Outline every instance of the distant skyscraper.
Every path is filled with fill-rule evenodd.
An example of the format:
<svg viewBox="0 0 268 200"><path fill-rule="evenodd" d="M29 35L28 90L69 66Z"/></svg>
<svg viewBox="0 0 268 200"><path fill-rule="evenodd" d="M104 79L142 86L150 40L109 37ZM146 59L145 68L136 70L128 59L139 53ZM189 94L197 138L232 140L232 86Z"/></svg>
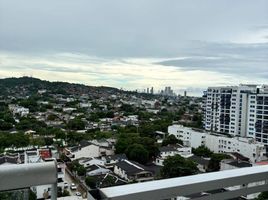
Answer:
<svg viewBox="0 0 268 200"><path fill-rule="evenodd" d="M151 94L154 94L154 91L153 86L150 91Z"/></svg>
<svg viewBox="0 0 268 200"><path fill-rule="evenodd" d="M184 97L188 96L187 95L187 91L184 91Z"/></svg>
<svg viewBox="0 0 268 200"><path fill-rule="evenodd" d="M149 88L147 88L147 92L149 95Z"/></svg>

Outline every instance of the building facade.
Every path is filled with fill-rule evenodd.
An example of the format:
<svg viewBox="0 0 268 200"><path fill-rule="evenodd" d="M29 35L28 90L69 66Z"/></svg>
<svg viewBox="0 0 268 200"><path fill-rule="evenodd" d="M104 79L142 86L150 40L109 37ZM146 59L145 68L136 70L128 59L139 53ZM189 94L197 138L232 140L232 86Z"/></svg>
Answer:
<svg viewBox="0 0 268 200"><path fill-rule="evenodd" d="M235 136L246 137L253 137L258 141L264 144L268 145L268 85L257 86L259 85L240 85L238 86L214 87L210 87L204 92L203 101L203 126L205 130L214 132L225 133Z"/></svg>
<svg viewBox="0 0 268 200"><path fill-rule="evenodd" d="M182 140L184 144L190 147L195 148L199 147L199 146L203 145L207 147L215 153L232 153L236 152L246 157L253 163L266 159L265 155L266 153L266 149L264 145L260 143L255 141L254 138L232 137L221 134L213 133L206 131L199 130L186 127L179 125L173 125L168 127L168 133L174 135L178 139Z"/></svg>

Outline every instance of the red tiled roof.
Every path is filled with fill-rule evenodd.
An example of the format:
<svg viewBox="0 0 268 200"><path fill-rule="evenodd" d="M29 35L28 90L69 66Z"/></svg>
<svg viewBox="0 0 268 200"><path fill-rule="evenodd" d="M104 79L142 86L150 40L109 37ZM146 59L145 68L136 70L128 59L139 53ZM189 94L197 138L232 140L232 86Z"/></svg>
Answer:
<svg viewBox="0 0 268 200"><path fill-rule="evenodd" d="M44 150L39 150L39 154L43 160L44 159L51 158L52 156L50 150L46 149Z"/></svg>

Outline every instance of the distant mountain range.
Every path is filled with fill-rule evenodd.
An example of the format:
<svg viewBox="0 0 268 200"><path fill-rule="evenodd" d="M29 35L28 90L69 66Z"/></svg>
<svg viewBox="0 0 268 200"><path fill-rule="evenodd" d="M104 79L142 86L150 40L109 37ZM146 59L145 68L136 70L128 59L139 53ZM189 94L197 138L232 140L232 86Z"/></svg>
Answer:
<svg viewBox="0 0 268 200"><path fill-rule="evenodd" d="M43 89L47 90L51 93L60 94L72 94L77 95L81 94L100 93L116 93L120 91L119 89L110 87L100 87L88 86L81 84L77 84L65 82L51 82L30 77L21 77L19 78L10 78L0 79L0 95L2 96L13 95L17 96L18 95L30 95L38 92L38 90L43 90Z"/></svg>

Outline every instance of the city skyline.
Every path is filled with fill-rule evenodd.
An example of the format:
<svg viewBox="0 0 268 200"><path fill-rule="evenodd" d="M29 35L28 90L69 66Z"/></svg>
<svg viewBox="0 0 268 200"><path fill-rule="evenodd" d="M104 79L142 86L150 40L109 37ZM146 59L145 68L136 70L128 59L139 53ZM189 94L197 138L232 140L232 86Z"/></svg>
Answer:
<svg viewBox="0 0 268 200"><path fill-rule="evenodd" d="M52 81L64 81L99 86L103 85L134 90L152 85L156 91L167 86L171 86L175 92L181 94L186 90L189 95L201 96L204 89L212 85L232 85L254 83L263 84L267 83L268 27L268 2L262 0L257 3L250 1L214 1L208 0L200 2L186 1L172 1L168 3L163 1L129 2L122 1L112 2L93 1L57 2L50 1L42 2L31 1L27 4L19 1L0 0L0 7L0 47L0 78L21 76L26 75Z"/></svg>

